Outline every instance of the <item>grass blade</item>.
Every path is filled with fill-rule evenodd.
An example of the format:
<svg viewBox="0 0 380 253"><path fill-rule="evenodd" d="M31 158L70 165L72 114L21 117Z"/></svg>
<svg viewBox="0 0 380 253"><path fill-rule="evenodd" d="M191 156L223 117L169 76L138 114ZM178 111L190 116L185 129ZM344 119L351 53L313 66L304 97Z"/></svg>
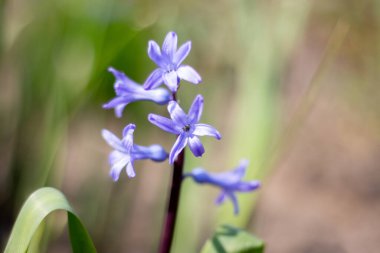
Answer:
<svg viewBox="0 0 380 253"><path fill-rule="evenodd" d="M4 253L25 253L27 250L32 238L40 224L51 213L58 210L62 210L67 211L68 217L68 223L69 231L73 252L76 253L84 252L88 253L97 252L88 233L75 213L64 195L59 191L53 188L46 187L38 190L31 194L24 204L18 216L5 249Z"/></svg>

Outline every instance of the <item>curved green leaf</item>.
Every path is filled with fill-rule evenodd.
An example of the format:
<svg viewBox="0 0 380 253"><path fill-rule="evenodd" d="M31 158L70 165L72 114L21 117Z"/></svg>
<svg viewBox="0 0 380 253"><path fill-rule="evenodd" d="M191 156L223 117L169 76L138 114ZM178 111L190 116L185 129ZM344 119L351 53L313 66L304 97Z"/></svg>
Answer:
<svg viewBox="0 0 380 253"><path fill-rule="evenodd" d="M264 253L264 242L256 237L243 230L235 228L227 225L223 225L219 227L211 239L208 240L202 249L200 253Z"/></svg>
<svg viewBox="0 0 380 253"><path fill-rule="evenodd" d="M38 190L31 194L24 204L18 216L5 249L4 253L25 253L27 250L32 238L42 221L52 212L58 210L62 210L67 211L68 217L68 226L73 253L96 253L96 250L88 233L77 216L75 214L69 203L63 194L54 188L46 187Z"/></svg>

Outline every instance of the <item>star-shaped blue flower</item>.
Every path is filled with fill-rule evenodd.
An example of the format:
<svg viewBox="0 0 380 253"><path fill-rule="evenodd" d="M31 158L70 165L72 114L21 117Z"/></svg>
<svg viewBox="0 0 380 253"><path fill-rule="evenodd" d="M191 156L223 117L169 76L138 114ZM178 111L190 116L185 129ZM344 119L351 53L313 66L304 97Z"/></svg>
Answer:
<svg viewBox="0 0 380 253"><path fill-rule="evenodd" d="M170 92L165 89L157 88L159 89L146 90L140 85L130 79L122 72L118 71L111 67L108 70L114 75L116 79L114 84L114 88L117 96L107 103L103 105L103 108L108 109L114 108L116 116L120 118L122 115L123 109L130 103L135 101L144 100L152 101L156 103L161 105L166 104L172 99Z"/></svg>
<svg viewBox="0 0 380 253"><path fill-rule="evenodd" d="M162 45L162 51L158 45L154 40L149 41L148 48L148 55L159 67L151 73L144 84L144 88L148 90L153 89L159 86L163 83L173 92L176 92L181 79L185 80L191 83L196 84L200 83L202 80L199 74L190 66L181 64L191 50L191 42L189 41L185 43L177 50L177 34L174 32L169 32L166 37Z"/></svg>
<svg viewBox="0 0 380 253"><path fill-rule="evenodd" d="M123 136L121 140L111 132L107 130L103 129L102 134L103 137L109 145L115 149L115 150L110 153L109 158L109 162L111 166L110 175L114 181L117 181L122 170L125 166L128 177L135 177L134 164L134 160L150 159L158 162L166 160L168 155L161 145L153 145L146 147L137 145L133 143L133 134L136 127L134 124L129 124L124 128L123 132Z"/></svg>
<svg viewBox="0 0 380 253"><path fill-rule="evenodd" d="M195 168L192 172L184 174L184 177L192 177L195 182L202 184L210 184L219 187L222 191L217 198L215 202L218 205L222 204L227 197L232 201L234 208L234 213L236 216L239 212L238 200L237 199L236 192L249 192L258 189L260 186L260 182L256 180L243 182L242 179L245 173L249 162L246 160L242 160L239 165L239 166L232 170L233 171L218 173L212 173L208 172L201 168Z"/></svg>
<svg viewBox="0 0 380 253"><path fill-rule="evenodd" d="M173 146L169 156L169 163L172 164L178 155L185 147L188 144L192 152L196 157L200 157L205 151L201 142L197 136L205 136L205 135L214 137L219 140L221 137L220 133L212 126L205 124L198 123L202 114L204 101L202 95L197 95L190 108L188 114L185 114L176 101L170 101L168 105L168 109L171 119L154 114L149 114L148 119L151 123L170 133L178 135L178 138Z"/></svg>

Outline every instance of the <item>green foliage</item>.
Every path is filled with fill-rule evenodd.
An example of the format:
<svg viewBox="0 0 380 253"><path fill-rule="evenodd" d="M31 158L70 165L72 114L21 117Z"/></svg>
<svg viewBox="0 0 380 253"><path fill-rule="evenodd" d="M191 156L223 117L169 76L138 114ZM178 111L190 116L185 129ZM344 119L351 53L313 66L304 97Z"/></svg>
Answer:
<svg viewBox="0 0 380 253"><path fill-rule="evenodd" d="M250 234L243 230L227 225L223 225L219 227L211 239L208 240L201 251L201 253L264 253L264 242L256 237Z"/></svg>
<svg viewBox="0 0 380 253"><path fill-rule="evenodd" d="M79 219L75 214L69 203L63 194L54 188L46 187L33 192L24 204L18 216L5 249L4 253L23 253L27 251L33 237L40 225L49 214L55 211L60 210L67 211L69 232L73 251L75 253L85 252L88 253L96 252L94 245L86 230Z"/></svg>

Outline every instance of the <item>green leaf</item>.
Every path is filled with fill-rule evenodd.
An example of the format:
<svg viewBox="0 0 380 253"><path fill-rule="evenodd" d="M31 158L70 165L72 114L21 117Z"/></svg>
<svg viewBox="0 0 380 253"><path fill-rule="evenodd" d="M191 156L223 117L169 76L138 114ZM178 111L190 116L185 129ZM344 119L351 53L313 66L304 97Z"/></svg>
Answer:
<svg viewBox="0 0 380 253"><path fill-rule="evenodd" d="M202 249L201 253L264 253L264 242L256 237L243 230L227 225L223 225L219 227L211 239L208 240Z"/></svg>
<svg viewBox="0 0 380 253"><path fill-rule="evenodd" d="M77 216L75 214L69 203L63 194L54 188L46 187L38 190L31 194L24 204L17 218L6 247L4 253L26 253L33 236L36 232L39 226L48 215L52 212L59 210L67 211L68 219L68 227L73 253L96 253L96 250L88 233Z"/></svg>

